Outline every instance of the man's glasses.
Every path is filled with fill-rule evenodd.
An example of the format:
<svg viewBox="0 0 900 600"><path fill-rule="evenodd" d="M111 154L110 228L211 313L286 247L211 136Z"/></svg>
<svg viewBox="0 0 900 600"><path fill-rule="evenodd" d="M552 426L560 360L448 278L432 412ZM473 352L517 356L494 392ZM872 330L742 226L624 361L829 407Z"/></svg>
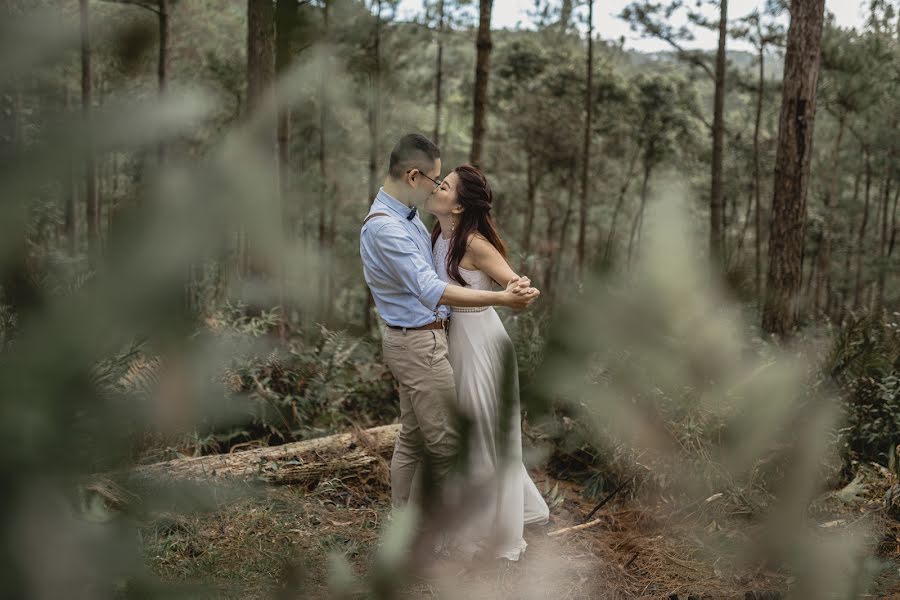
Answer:
<svg viewBox="0 0 900 600"><path fill-rule="evenodd" d="M433 179L427 175L423 172L417 169L411 169L406 172L408 174L415 170L424 177L433 183L434 183L435 189L439 187L442 182L440 178L437 180Z"/></svg>

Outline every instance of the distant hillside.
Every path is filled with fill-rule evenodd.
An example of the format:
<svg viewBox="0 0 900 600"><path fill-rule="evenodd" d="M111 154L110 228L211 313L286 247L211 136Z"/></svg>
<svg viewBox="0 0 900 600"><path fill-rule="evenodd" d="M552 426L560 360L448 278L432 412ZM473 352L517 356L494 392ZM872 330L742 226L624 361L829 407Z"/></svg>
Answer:
<svg viewBox="0 0 900 600"><path fill-rule="evenodd" d="M680 62L675 53L667 51L647 53L629 50L625 52L634 67L644 64L655 63ZM741 69L756 69L756 55L745 51L728 51L727 56L729 64L733 67ZM783 71L783 56L767 52L765 56L765 74L767 78L781 78ZM714 52L709 50L710 63L714 62Z"/></svg>

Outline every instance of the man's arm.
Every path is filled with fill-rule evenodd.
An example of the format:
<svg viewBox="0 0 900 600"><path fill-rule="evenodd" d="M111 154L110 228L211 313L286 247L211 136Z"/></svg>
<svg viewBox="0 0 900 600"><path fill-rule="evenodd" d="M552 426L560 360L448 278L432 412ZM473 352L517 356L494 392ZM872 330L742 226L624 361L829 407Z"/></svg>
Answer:
<svg viewBox="0 0 900 600"><path fill-rule="evenodd" d="M506 289L502 291L491 291L475 290L448 284L441 298L439 303L453 306L464 307L503 306L516 309L524 309L534 302L540 294L538 289L520 285L529 283L527 279L521 281L517 278L510 281ZM520 291L520 286L526 290Z"/></svg>
<svg viewBox="0 0 900 600"><path fill-rule="evenodd" d="M377 229L367 232L370 236L369 247L372 253L377 257L380 267L388 271L392 277L429 310L436 309L448 284L440 280L430 263L425 260L415 243L401 226L390 222Z"/></svg>

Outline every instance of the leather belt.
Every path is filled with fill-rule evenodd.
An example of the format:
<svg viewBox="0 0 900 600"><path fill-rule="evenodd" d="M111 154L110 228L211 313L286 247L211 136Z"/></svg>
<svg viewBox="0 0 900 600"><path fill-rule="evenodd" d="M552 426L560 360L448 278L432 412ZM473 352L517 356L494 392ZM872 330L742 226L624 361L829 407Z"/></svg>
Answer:
<svg viewBox="0 0 900 600"><path fill-rule="evenodd" d="M432 330L447 329L449 326L449 319L437 319L436 321L417 327L411 327L395 326L388 324L386 324L388 328L395 330L407 330L411 331L426 330Z"/></svg>

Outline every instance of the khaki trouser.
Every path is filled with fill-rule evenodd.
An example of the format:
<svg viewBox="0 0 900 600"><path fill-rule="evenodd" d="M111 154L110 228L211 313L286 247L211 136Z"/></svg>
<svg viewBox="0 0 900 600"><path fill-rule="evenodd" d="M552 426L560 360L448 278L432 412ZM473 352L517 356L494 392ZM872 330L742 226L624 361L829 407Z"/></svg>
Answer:
<svg viewBox="0 0 900 600"><path fill-rule="evenodd" d="M431 462L435 484L441 484L453 466L458 449L458 434L454 420L454 408L456 397L454 378L448 355L447 335L444 330L405 331L385 328L383 339L383 354L387 365L399 383L400 413L401 430L397 438L391 464L392 503L395 507L407 504L419 462L426 453Z"/></svg>

